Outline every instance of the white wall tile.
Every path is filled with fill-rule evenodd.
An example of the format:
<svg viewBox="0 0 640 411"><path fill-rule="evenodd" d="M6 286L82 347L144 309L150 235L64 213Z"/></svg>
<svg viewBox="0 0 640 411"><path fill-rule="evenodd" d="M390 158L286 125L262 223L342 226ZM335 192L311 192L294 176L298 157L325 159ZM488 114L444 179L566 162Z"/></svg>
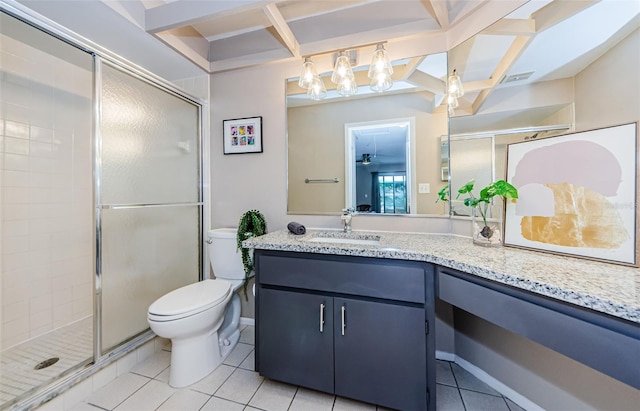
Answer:
<svg viewBox="0 0 640 411"><path fill-rule="evenodd" d="M14 154L2 153L3 163L3 169L8 170L25 171L29 170L29 159L27 156Z"/></svg>
<svg viewBox="0 0 640 411"><path fill-rule="evenodd" d="M23 155L30 155L30 143L28 139L21 138L17 138L6 136L4 138L4 142L3 146L4 146L3 152L7 153Z"/></svg>
<svg viewBox="0 0 640 411"><path fill-rule="evenodd" d="M30 129L28 124L16 122L9 119L5 119L5 128L4 135L7 137L13 137L23 139L29 139L30 133ZM4 89L3 92L7 92Z"/></svg>
<svg viewBox="0 0 640 411"><path fill-rule="evenodd" d="M29 174L24 171L17 171L7 170L2 172L2 187L27 187L29 184Z"/></svg>

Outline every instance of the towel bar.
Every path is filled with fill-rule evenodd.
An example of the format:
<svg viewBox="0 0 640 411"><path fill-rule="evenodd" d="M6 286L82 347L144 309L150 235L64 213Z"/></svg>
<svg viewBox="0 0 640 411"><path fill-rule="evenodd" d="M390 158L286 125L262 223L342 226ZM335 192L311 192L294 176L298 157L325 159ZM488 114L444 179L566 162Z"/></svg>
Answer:
<svg viewBox="0 0 640 411"><path fill-rule="evenodd" d="M338 178L328 179L312 179L306 178L304 183L339 183L339 179Z"/></svg>

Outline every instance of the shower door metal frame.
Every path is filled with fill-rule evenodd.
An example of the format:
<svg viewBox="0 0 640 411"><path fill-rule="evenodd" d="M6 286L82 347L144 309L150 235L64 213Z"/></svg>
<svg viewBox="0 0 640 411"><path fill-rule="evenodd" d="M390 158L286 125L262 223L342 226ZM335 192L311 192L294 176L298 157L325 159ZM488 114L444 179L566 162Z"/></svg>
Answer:
<svg viewBox="0 0 640 411"><path fill-rule="evenodd" d="M20 20L72 46L93 56L94 62L93 77L94 81L92 106L93 135L89 137L93 145L94 209L94 260L95 264L94 281L94 347L93 363L70 374L39 390L36 394L13 405L11 409L31 409L57 396L69 388L87 378L117 359L136 349L143 343L154 338L154 334L149 329L124 342L105 354L101 354L101 270L101 252L100 248L101 228L101 209L152 207L167 206L163 204L121 204L98 207L100 183L99 172L102 160L96 156L101 139L99 127L100 121L100 87L102 64L108 64L154 86L195 105L198 110L198 149L199 155L198 174L198 203L176 203L177 206L185 205L198 206L200 222L199 249L199 280L203 280L206 255L204 248L206 231L205 226L208 221L205 211L209 205L204 201L204 194L208 192L207 181L203 173L207 169L205 161L209 154L203 152L204 142L204 120L203 113L206 102L191 96L173 84L137 65L43 16L14 0L0 0L0 11Z"/></svg>
<svg viewBox="0 0 640 411"><path fill-rule="evenodd" d="M98 55L94 55L94 116L94 134L93 138L94 156L94 207L95 229L95 278L94 331L94 361L98 363L111 356L113 351L117 350L130 340L136 347L139 339L146 340L151 332L147 330L122 342L112 350L103 354L102 339L102 211L123 209L169 207L195 206L199 207L200 234L199 239L199 269L198 280L203 280L204 255L203 244L204 223L203 172L204 166L203 161L202 104L178 91L173 87L168 87L164 80L160 83L150 78L140 70L120 61L114 61L106 59ZM101 96L102 82L102 69L103 63L107 65L196 106L198 110L198 127L197 148L199 156L198 171L198 202L167 203L103 204L101 200L102 172L102 135L101 124L102 100Z"/></svg>

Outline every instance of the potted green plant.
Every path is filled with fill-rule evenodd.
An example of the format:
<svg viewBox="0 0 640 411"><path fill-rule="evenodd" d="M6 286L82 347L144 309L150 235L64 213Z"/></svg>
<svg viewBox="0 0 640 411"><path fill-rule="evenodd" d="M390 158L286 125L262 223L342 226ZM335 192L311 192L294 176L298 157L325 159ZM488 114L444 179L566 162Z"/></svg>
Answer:
<svg viewBox="0 0 640 411"><path fill-rule="evenodd" d="M491 221L489 219L489 211L494 199L501 198L505 201L508 199L515 201L518 197L518 190L512 185L504 180L499 180L492 183L481 189L479 197L473 194L475 180L472 179L458 190L456 199L463 195L468 195L463 199L465 206L472 207L473 215L473 240L475 244L486 246L502 246L502 220L501 216L502 204L497 204L498 216Z"/></svg>
<svg viewBox="0 0 640 411"><path fill-rule="evenodd" d="M237 249L241 251L242 261L245 273L245 278L243 284L243 291L246 299L248 300L247 286L250 275L254 269L254 263L252 254L250 249L242 246L242 242L252 237L256 237L266 234L267 230L267 225L266 220L262 213L257 210L249 210L242 215L239 222L237 232Z"/></svg>

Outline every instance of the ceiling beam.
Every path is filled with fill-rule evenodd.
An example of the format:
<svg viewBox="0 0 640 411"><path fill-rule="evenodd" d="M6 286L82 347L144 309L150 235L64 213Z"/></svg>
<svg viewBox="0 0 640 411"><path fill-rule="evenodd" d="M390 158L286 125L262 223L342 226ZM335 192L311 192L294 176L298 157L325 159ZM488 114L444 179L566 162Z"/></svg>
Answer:
<svg viewBox="0 0 640 411"><path fill-rule="evenodd" d="M421 0L421 2L425 7L429 13L437 22L440 25L441 29L446 31L449 27L449 16L446 1L442 0Z"/></svg>
<svg viewBox="0 0 640 411"><path fill-rule="evenodd" d="M492 87L482 90L472 104L473 114L476 114L488 97L492 94L496 87L510 68L524 51L529 43L533 38L533 36L517 36L492 74L490 80L492 83Z"/></svg>
<svg viewBox="0 0 640 411"><path fill-rule="evenodd" d="M536 21L533 19L510 19L504 18L499 20L486 29L482 31L482 34L491 35L532 35L536 33Z"/></svg>
<svg viewBox="0 0 640 411"><path fill-rule="evenodd" d="M224 1L200 1L178 0L145 10L145 30L149 33L156 33L197 23L206 20L214 15L218 16L256 8L260 9L268 2L264 0L246 0ZM268 3L276 3L284 0L272 0Z"/></svg>
<svg viewBox="0 0 640 411"><path fill-rule="evenodd" d="M553 1L532 14L532 16L536 23L536 31L540 32L547 29L572 16L599 1L600 0L573 0L571 1Z"/></svg>
<svg viewBox="0 0 640 411"><path fill-rule="evenodd" d="M300 46L298 41L282 15L278 9L275 3L271 3L264 6L263 10L287 48L293 57L300 57Z"/></svg>

